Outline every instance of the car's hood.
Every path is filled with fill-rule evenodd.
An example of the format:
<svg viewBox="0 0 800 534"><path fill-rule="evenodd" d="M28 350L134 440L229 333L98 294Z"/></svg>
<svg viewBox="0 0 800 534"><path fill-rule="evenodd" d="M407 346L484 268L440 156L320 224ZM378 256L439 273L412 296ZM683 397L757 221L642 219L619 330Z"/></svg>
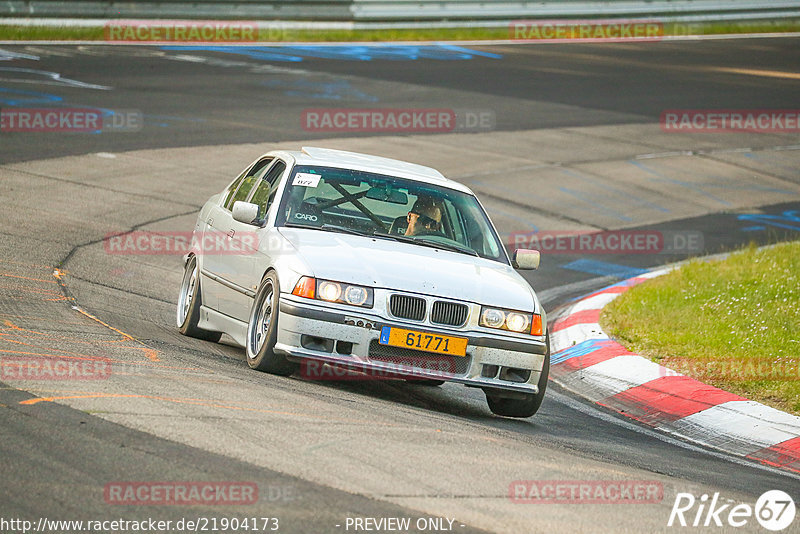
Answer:
<svg viewBox="0 0 800 534"><path fill-rule="evenodd" d="M528 284L512 267L498 262L454 252L379 238L372 238L315 230L282 227L278 230L297 250L301 258L309 267L315 277L375 287L419 293L527 311L534 310L533 292Z"/></svg>

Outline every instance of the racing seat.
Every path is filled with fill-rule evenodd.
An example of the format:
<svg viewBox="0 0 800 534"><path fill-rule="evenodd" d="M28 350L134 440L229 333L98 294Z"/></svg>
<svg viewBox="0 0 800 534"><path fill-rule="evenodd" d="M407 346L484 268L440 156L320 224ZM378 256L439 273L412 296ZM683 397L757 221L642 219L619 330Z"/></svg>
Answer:
<svg viewBox="0 0 800 534"><path fill-rule="evenodd" d="M408 226L407 215L402 215L404 216L397 217L390 226L389 235L404 235Z"/></svg>

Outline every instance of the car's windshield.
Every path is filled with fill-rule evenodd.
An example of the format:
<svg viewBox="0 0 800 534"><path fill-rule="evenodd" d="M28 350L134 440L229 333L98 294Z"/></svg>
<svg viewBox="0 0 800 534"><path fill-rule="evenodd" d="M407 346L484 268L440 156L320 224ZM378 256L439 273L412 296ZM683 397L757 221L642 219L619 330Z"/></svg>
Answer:
<svg viewBox="0 0 800 534"><path fill-rule="evenodd" d="M460 253L478 256L507 263L507 257L494 229L476 198L470 194L435 185L374 173L329 167L297 165L290 173L277 218L276 225L300 226L335 232L380 236L423 246L434 246Z"/></svg>

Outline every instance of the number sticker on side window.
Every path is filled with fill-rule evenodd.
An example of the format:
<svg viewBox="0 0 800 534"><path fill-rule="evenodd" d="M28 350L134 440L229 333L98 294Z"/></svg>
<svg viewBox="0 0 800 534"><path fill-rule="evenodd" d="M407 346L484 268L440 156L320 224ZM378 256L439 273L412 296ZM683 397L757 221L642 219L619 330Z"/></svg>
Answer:
<svg viewBox="0 0 800 534"><path fill-rule="evenodd" d="M307 173L297 173L294 178L292 182L292 186L299 186L317 188L321 176L319 175Z"/></svg>

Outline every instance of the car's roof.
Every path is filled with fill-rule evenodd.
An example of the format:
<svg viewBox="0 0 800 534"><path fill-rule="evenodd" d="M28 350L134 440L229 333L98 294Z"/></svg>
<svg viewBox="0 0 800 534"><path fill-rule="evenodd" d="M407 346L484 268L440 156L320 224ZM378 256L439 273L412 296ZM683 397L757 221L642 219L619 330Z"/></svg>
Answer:
<svg viewBox="0 0 800 534"><path fill-rule="evenodd" d="M352 169L390 175L443 186L465 192L472 193L466 186L445 177L438 171L432 168L399 160L377 156L346 151L314 147L302 147L301 151L275 151L270 154L277 155L281 153L291 156L297 164L306 165L316 165Z"/></svg>

